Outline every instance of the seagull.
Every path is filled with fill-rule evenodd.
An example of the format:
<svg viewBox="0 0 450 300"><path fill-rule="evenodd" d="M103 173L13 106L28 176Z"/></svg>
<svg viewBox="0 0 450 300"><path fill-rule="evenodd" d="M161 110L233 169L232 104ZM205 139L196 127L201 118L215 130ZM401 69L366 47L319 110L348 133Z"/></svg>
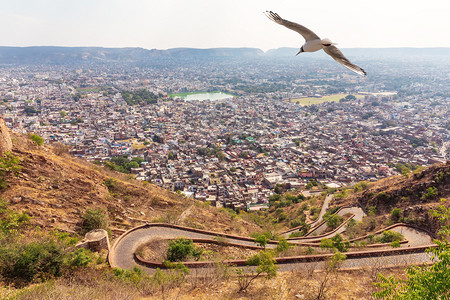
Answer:
<svg viewBox="0 0 450 300"><path fill-rule="evenodd" d="M265 14L268 18L275 22L301 34L304 38L306 42L301 46L300 51L295 55L305 52L314 52L322 49L335 60L350 70L362 76L366 76L366 72L361 68L351 63L335 45L327 38L321 39L313 32L307 28L301 25L281 18L278 14L271 11L266 11Z"/></svg>

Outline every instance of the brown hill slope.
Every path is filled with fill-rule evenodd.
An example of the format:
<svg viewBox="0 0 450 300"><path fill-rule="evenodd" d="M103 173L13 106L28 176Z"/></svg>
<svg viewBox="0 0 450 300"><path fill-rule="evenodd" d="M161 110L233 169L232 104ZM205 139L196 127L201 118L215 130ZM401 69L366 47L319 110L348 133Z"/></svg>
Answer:
<svg viewBox="0 0 450 300"><path fill-rule="evenodd" d="M371 210L375 211L377 215L387 215L391 213L393 208L400 208L402 221L428 229L435 232L437 229L436 221L429 215L429 210L436 207L440 203L440 199L450 199L450 162L443 164L436 164L417 172L411 172L407 176L401 175L386 178L373 183L368 183L366 188L361 191L352 193L347 197L341 199L337 199L335 203L339 205L348 204L361 206L367 213ZM450 205L449 200L445 205Z"/></svg>
<svg viewBox="0 0 450 300"><path fill-rule="evenodd" d="M11 209L19 211L26 211L33 217L32 222L42 227L49 228L57 228L68 231L76 231L80 228L82 216L87 208L102 208L107 210L112 227L125 229L146 221L156 221L174 223L202 228L206 223L209 229L218 231L245 235L259 228L255 225L242 220L233 220L230 215L215 208L202 205L175 193L170 192L151 184L133 179L132 176L110 171L103 168L72 157L45 145L40 147L26 136L12 133L13 148L12 153L19 158L22 169L17 176L10 174L6 175L7 187L0 191L0 197L7 200Z"/></svg>

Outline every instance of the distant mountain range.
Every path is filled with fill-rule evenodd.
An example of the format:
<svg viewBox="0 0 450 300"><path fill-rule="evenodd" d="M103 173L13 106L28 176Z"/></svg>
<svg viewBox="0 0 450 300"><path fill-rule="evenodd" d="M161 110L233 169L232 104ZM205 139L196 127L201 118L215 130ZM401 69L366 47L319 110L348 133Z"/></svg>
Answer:
<svg viewBox="0 0 450 300"><path fill-rule="evenodd" d="M160 58L230 58L293 57L298 52L298 48L282 48L270 50L266 52L256 48L213 48L207 49L185 48L176 48L164 50L137 48L113 48L91 47L67 47L45 46L36 46L32 47L0 47L0 64L68 64L91 63L131 63L148 62ZM445 57L450 58L450 48L348 48L343 50L344 54L349 57L374 58L387 58L424 56L429 57ZM319 58L325 56L322 52L311 54L307 54Z"/></svg>

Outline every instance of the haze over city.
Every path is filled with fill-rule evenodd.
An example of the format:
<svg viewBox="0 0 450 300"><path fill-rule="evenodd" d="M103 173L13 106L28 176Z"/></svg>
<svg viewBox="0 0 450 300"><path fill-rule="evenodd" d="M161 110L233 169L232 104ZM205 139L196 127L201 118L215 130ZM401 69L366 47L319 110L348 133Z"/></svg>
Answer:
<svg viewBox="0 0 450 300"><path fill-rule="evenodd" d="M2 1L0 12L0 34L2 38L1 46L87 46L110 47L135 47L164 49L180 47L205 48L222 47L253 47L265 50L282 47L299 47L304 42L298 35L273 24L262 14L267 9L278 13L284 18L306 26L324 38L328 37L342 48L427 47L449 47L448 29L450 28L450 20L447 15L450 10L450 2L441 0L421 1L385 1L369 2L352 0L336 1L241 1L237 0L223 1L207 1L203 0L185 1L179 0L157 1L122 0L76 1L42 0L25 0L23 1Z"/></svg>

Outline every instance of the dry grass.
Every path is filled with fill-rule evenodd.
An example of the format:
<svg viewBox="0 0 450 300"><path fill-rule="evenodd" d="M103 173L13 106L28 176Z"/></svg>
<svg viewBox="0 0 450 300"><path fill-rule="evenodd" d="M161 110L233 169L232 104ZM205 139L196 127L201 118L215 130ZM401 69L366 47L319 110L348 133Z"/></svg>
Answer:
<svg viewBox="0 0 450 300"><path fill-rule="evenodd" d="M123 280L115 277L108 268L80 270L69 276L46 282L42 284L36 284L19 291L12 289L0 288L0 298L21 300L48 299L67 299L71 300L86 299L200 299L208 300L217 299L317 299L319 288L324 281L324 272L316 272L311 269L280 273L274 279L257 278L245 292L239 293L237 279L230 268L216 261L209 269L192 269L190 274L185 281L165 282L163 288L158 284L148 280L137 282ZM334 273L330 273L325 287L325 299L372 299L371 294L376 291L372 283L376 280L376 273L382 272L387 275L393 274L401 276L405 272L400 268L386 270L376 266L354 271L338 271Z"/></svg>

